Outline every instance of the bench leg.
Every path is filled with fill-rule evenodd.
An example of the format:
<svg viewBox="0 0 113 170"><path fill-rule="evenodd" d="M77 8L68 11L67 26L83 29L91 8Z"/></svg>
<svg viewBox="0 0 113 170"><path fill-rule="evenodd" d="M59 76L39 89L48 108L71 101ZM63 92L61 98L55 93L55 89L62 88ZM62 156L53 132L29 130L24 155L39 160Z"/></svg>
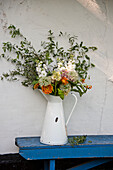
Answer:
<svg viewBox="0 0 113 170"><path fill-rule="evenodd" d="M49 170L49 160L44 160L44 170Z"/></svg>
<svg viewBox="0 0 113 170"><path fill-rule="evenodd" d="M55 170L55 160L44 160L44 170Z"/></svg>
<svg viewBox="0 0 113 170"><path fill-rule="evenodd" d="M55 170L55 160L50 160L50 170Z"/></svg>

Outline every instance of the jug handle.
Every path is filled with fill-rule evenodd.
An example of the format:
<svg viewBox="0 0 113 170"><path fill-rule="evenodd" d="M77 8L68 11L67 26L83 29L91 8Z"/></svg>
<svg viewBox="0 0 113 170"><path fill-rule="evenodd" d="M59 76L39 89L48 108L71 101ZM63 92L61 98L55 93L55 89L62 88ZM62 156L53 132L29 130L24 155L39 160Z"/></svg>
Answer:
<svg viewBox="0 0 113 170"><path fill-rule="evenodd" d="M71 112L68 117L67 121L66 122L66 126L67 126L71 117L77 103L77 99L76 94L74 91L71 91L70 94L75 98L75 102Z"/></svg>

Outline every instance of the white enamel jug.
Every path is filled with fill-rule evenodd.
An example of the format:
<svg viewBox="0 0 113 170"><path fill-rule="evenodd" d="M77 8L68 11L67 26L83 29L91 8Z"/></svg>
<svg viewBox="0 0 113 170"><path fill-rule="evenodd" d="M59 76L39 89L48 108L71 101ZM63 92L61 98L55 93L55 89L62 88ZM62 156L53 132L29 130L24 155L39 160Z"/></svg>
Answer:
<svg viewBox="0 0 113 170"><path fill-rule="evenodd" d="M75 94L76 93L72 91L69 93L73 95L75 99L75 103L69 116L67 120L65 124L65 122L63 106L62 100L59 96L55 96L46 94L46 95L40 90L41 92L47 100L48 101L47 106L45 117L44 119L42 131L40 141L41 143L51 145L63 145L67 143L68 142L67 133L66 127L69 121L73 111L75 107L77 102L77 98Z"/></svg>

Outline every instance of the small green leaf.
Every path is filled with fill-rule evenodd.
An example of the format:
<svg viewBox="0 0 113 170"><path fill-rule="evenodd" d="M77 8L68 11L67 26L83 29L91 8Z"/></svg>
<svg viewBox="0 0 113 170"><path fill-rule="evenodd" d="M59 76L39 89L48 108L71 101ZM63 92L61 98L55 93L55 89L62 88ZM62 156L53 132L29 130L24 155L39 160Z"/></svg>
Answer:
<svg viewBox="0 0 113 170"><path fill-rule="evenodd" d="M63 34L60 30L59 36L63 36Z"/></svg>
<svg viewBox="0 0 113 170"><path fill-rule="evenodd" d="M3 77L1 75L1 80L3 80Z"/></svg>
<svg viewBox="0 0 113 170"><path fill-rule="evenodd" d="M92 143L92 141L88 141L88 143Z"/></svg>
<svg viewBox="0 0 113 170"><path fill-rule="evenodd" d="M89 56L85 55L85 58L88 60L90 60Z"/></svg>
<svg viewBox="0 0 113 170"><path fill-rule="evenodd" d="M97 50L97 47L90 47L88 48L93 50L93 51Z"/></svg>
<svg viewBox="0 0 113 170"><path fill-rule="evenodd" d="M95 67L96 66L92 63L91 62L91 67Z"/></svg>
<svg viewBox="0 0 113 170"><path fill-rule="evenodd" d="M3 75L5 78L9 77L9 74L7 73L3 73Z"/></svg>
<svg viewBox="0 0 113 170"><path fill-rule="evenodd" d="M34 85L38 83L38 81L33 81L32 84Z"/></svg>
<svg viewBox="0 0 113 170"><path fill-rule="evenodd" d="M80 45L81 48L83 43L83 42L81 42Z"/></svg>

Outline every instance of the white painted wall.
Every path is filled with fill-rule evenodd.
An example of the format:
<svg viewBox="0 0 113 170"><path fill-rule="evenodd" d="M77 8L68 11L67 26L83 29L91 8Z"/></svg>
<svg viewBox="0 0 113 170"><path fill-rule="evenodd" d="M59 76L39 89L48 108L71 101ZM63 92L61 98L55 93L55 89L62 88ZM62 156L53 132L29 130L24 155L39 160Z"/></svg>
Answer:
<svg viewBox="0 0 113 170"><path fill-rule="evenodd" d="M45 40L48 30L50 29L57 33L59 31L77 34L79 41L83 40L86 45L93 45L98 47L98 50L95 54L93 60L96 65L95 69L91 70L91 76L92 74L91 82L94 88L81 98L77 95L78 99L78 103L71 119L68 125L68 134L113 134L113 83L108 80L113 74L113 5L113 1L99 0L29 0L0 0L0 46L3 41L9 41L9 36L5 28L11 24L13 24L22 30L22 32L33 44L38 50L41 40ZM0 81L0 154L19 152L15 144L15 137L20 136L40 136L42 125L46 108L46 101L42 95L37 91L22 86L20 82L12 83L14 82ZM2 59L0 61L0 74L10 69L10 65ZM64 102L65 113L66 119L70 108L70 99L73 103L69 95Z"/></svg>

